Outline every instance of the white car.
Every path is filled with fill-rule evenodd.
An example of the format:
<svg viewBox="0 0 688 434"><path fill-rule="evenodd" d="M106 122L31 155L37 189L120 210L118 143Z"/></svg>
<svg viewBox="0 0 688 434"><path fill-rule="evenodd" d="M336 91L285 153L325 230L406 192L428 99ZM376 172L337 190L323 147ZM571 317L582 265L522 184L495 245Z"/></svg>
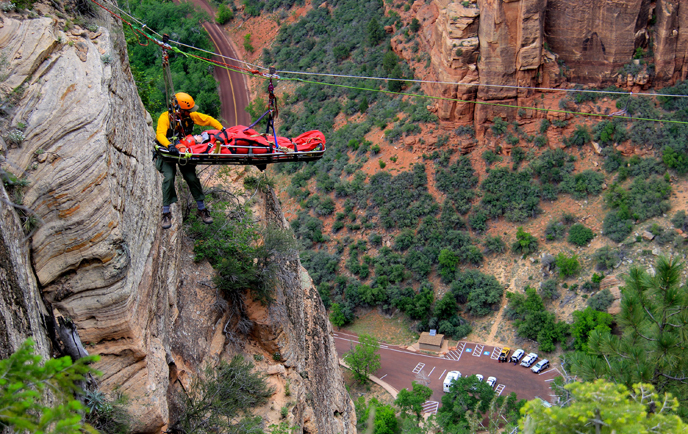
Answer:
<svg viewBox="0 0 688 434"><path fill-rule="evenodd" d="M539 373L548 367L549 367L549 361L546 359L544 359L539 361L536 365L531 368L532 372L537 373Z"/></svg>
<svg viewBox="0 0 688 434"><path fill-rule="evenodd" d="M520 365L525 367L529 367L536 361L538 357L537 354L533 353L529 353L529 354L525 356Z"/></svg>
<svg viewBox="0 0 688 434"><path fill-rule="evenodd" d="M488 378L486 382L490 387L494 388L497 380L496 377L491 377L493 376L489 377Z"/></svg>
<svg viewBox="0 0 688 434"><path fill-rule="evenodd" d="M482 382L484 377L482 376L484 375L479 374L475 374L475 376L478 380L478 381Z"/></svg>
<svg viewBox="0 0 688 434"><path fill-rule="evenodd" d="M525 353L523 349L519 349L514 352L515 353L511 356L510 361L512 363L516 363L520 362L521 358L523 358L523 357Z"/></svg>
<svg viewBox="0 0 688 434"><path fill-rule="evenodd" d="M445 393L449 392L450 388L452 384L456 379L461 378L461 373L458 371L452 371L448 372L443 383L443 390Z"/></svg>

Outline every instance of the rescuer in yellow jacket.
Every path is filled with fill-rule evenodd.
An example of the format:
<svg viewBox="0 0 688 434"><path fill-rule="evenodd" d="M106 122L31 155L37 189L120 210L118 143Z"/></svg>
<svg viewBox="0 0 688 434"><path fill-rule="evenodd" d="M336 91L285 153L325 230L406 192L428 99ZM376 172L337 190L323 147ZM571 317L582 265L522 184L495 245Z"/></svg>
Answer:
<svg viewBox="0 0 688 434"><path fill-rule="evenodd" d="M196 107L193 98L189 95L181 92L174 95L179 107L178 114L181 120L184 136L191 134L195 125L204 126L211 126L216 129L223 130L223 125L211 116L195 112ZM161 157L156 159L156 167L164 176L162 184L163 201L162 220L162 228L167 229L171 227L172 217L170 210L170 205L178 201L174 184L177 164L173 162L163 161ZM192 195L198 206L197 216L208 225L214 221L204 203L204 196L201 183L197 175L195 164L190 163L177 166L188 185ZM177 142L172 144L169 139L179 134L170 125L169 113L166 111L161 114L158 120L156 132L156 139L162 145L169 148L173 146L181 152L186 152L185 147Z"/></svg>

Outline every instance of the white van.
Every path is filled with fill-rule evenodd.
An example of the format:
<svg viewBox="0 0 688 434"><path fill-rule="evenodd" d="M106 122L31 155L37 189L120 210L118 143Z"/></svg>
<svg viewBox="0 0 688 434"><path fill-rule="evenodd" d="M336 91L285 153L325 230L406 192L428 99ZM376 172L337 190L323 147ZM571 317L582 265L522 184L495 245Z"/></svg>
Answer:
<svg viewBox="0 0 688 434"><path fill-rule="evenodd" d="M458 371L452 371L448 372L443 383L443 390L445 393L449 392L450 388L452 384L456 379L461 378L461 373Z"/></svg>

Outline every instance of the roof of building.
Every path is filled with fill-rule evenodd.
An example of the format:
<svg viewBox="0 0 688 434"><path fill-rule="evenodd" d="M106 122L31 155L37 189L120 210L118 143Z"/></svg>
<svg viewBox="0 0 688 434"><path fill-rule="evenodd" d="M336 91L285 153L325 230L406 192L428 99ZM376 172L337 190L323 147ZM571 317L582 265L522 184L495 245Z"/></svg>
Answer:
<svg viewBox="0 0 688 434"><path fill-rule="evenodd" d="M423 332L420 337L419 340L419 344L432 345L437 346L441 346L444 336L443 334L437 334L433 336L432 336L427 332Z"/></svg>

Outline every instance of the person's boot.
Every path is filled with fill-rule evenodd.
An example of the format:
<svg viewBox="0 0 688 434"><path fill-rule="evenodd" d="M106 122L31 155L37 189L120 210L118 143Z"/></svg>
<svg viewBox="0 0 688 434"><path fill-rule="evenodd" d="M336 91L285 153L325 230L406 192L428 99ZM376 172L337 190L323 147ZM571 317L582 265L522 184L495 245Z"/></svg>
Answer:
<svg viewBox="0 0 688 434"><path fill-rule="evenodd" d="M213 220L207 208L202 210L197 210L197 216L206 224L212 224Z"/></svg>
<svg viewBox="0 0 688 434"><path fill-rule="evenodd" d="M163 213L162 216L162 226L161 224L162 229L168 229L171 227L172 221L172 214L168 212L169 213Z"/></svg>

